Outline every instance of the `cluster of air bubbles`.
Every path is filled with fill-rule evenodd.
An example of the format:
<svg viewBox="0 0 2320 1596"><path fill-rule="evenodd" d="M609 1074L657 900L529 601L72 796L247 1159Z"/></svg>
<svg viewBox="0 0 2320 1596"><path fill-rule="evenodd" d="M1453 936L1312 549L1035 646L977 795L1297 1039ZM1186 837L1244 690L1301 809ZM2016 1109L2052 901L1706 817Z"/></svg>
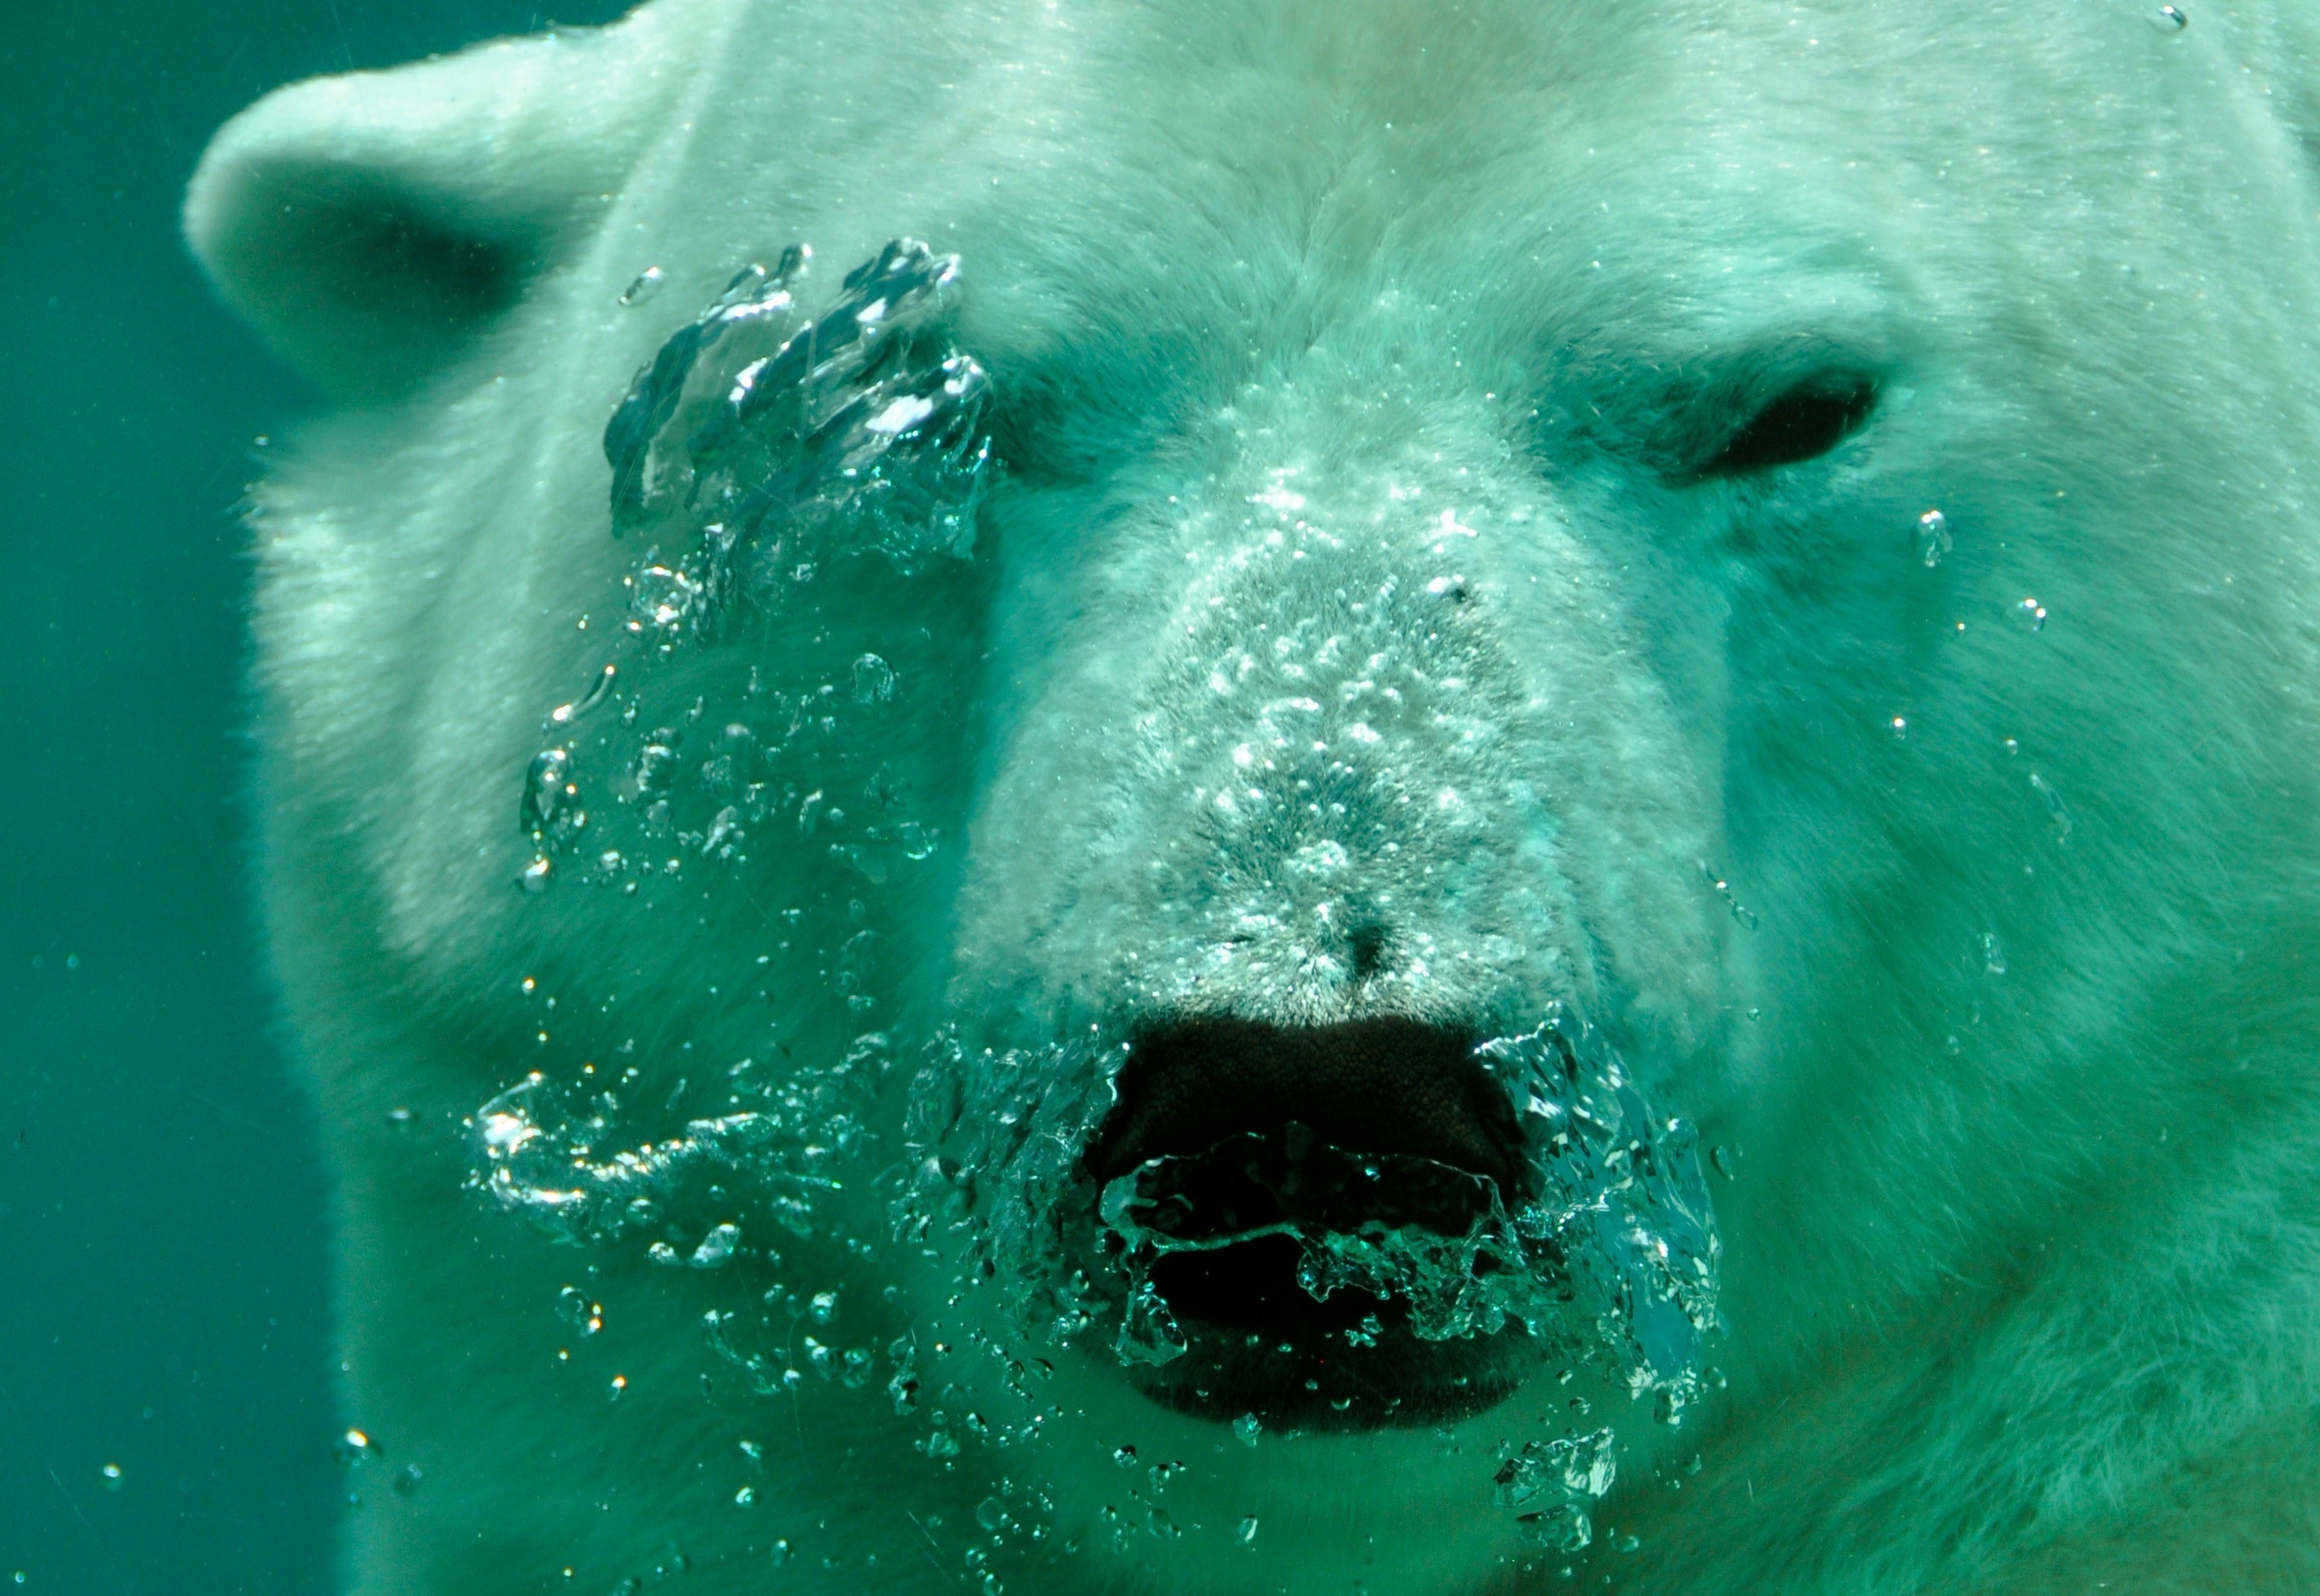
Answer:
<svg viewBox="0 0 2320 1596"><path fill-rule="evenodd" d="M1616 1479L1616 1438L1613 1430L1604 1427L1590 1433L1548 1440L1533 1439L1506 1450L1492 1483L1496 1505L1514 1510L1519 1533L1528 1542L1552 1551L1570 1554L1584 1550L1594 1539L1590 1506L1607 1493Z"/></svg>
<svg viewBox="0 0 2320 1596"><path fill-rule="evenodd" d="M1067 1344L1124 1303L1126 1292L1115 1289L1109 1302L1076 1254L1089 1250L1095 1195L1078 1153L1114 1101L1113 1080L1126 1057L1125 1045L1093 1034L1048 1047L971 1054L948 1032L938 1038L914 1086L907 1133L915 1173L896 1217L902 1239L923 1246L949 1241L967 1274L988 1274L1001 1292L1004 1308L1019 1323L1041 1330L1057 1345Z"/></svg>
<svg viewBox="0 0 2320 1596"><path fill-rule="evenodd" d="M899 1414L919 1410L920 1354L912 1338L877 1328L879 1299L856 1306L844 1284L793 1290L779 1280L812 1258L868 1261L882 1239L855 1233L845 1190L879 1163L876 1138L865 1124L891 1066L886 1037L868 1032L829 1066L801 1065L766 1074L739 1066L729 1077L752 1105L648 1138L631 1129L649 1117L629 1101L640 1075L630 1069L608 1087L586 1066L579 1078L556 1082L539 1071L485 1103L467 1120L473 1141L470 1185L502 1208L528 1219L557 1238L615 1248L634 1247L648 1265L681 1271L742 1271L726 1306L705 1310L701 1323L707 1349L756 1395L793 1398L815 1385L855 1392L883 1389ZM938 1410L919 1414L928 1427L918 1448L943 1465L960 1455L959 1434L987 1436L992 1428L973 1412L954 1422ZM554 1301L555 1316L583 1342L603 1332L607 1310L591 1291L567 1283ZM630 1388L627 1375L613 1374L603 1391L615 1401Z"/></svg>
<svg viewBox="0 0 2320 1596"><path fill-rule="evenodd" d="M883 1369L890 1373L889 1383L910 1381L915 1353L908 1338L896 1338L887 1346L883 1365L875 1345L842 1346L840 1338L825 1329L818 1334L807 1327L829 1325L829 1319L817 1319L791 1294L777 1289L767 1294L767 1304L782 1310L778 1315L712 1309L703 1313L703 1331L711 1351L743 1376L752 1392L760 1396L793 1396L810 1383L821 1383L856 1392L873 1385Z"/></svg>
<svg viewBox="0 0 2320 1596"><path fill-rule="evenodd" d="M1021 1328L1064 1344L1101 1328L1121 1365L1165 1365L1185 1353L1188 1338L1152 1282L1153 1266L1169 1254L1284 1235L1299 1247L1298 1284L1318 1301L1346 1290L1396 1301L1419 1339L1475 1338L1517 1323L1543 1348L1587 1362L1633 1394L1664 1393L1671 1423L1698 1391L1705 1338L1717 1328L1718 1242L1689 1124L1656 1114L1608 1040L1571 1006L1556 1002L1536 1029L1481 1043L1473 1056L1507 1090L1523 1132L1529 1194L1512 1199L1489 1179L1410 1156L1375 1156L1309 1139L1294 1147L1245 1148L1251 1162L1288 1157L1295 1178L1273 1181L1277 1205L1260 1232L1185 1234L1169 1221L1187 1159L1155 1157L1095 1190L1077 1155L1109 1106L1125 1047L1095 1036L1053 1048L970 1056L950 1043L915 1087L910 1138L919 1174L903 1204L905 1234L958 1251L961 1276L992 1280ZM1387 1191L1428 1194L1400 1207L1378 1200Z"/></svg>
<svg viewBox="0 0 2320 1596"><path fill-rule="evenodd" d="M909 1139L916 1174L898 1209L904 1240L947 1253L956 1279L988 1283L1018 1336L1107 1353L1126 1368L1164 1366L1186 1355L1191 1340L1153 1284L1155 1265L1174 1252L1285 1236L1298 1247L1297 1285L1319 1301L1346 1290L1393 1301L1403 1332L1428 1341L1472 1340L1518 1326L1528 1339L1523 1356L1585 1367L1673 1427L1715 1376L1702 1366L1708 1339L1722 1328L1717 1302L1720 1247L1690 1126L1655 1111L1608 1040L1572 1007L1554 1003L1536 1029L1482 1043L1473 1056L1506 1090L1522 1131L1528 1194L1511 1201L1491 1181L1421 1157L1365 1155L1304 1136L1231 1138L1196 1159L1158 1156L1097 1188L1078 1153L1114 1101L1113 1083L1128 1048L1097 1032L1049 1048L972 1055L944 1038L914 1084ZM1616 1446L1609 1428L1504 1446L1490 1488L1525 1543L1548 1553L1574 1554L1595 1538L1590 1510L1613 1483ZM1252 1175L1269 1172L1271 1198L1256 1229L1221 1231L1180 1223L1183 1183L1237 1158ZM1109 1519L1115 1537L1175 1533L1155 1504L1143 1498ZM1242 1446L1263 1445L1266 1423L1250 1411L1228 1426ZM1373 1314L1345 1334L1356 1347L1388 1333ZM1120 1446L1114 1458L1124 1470L1141 1467L1133 1446Z"/></svg>
<svg viewBox="0 0 2320 1596"><path fill-rule="evenodd" d="M521 878L528 888L544 887L559 872L634 894L641 884L679 876L694 863L746 864L758 848L791 854L802 847L861 883L884 884L900 864L923 861L937 850L940 829L906 812L905 784L881 765L851 778L833 758L843 732L893 703L901 675L880 656L865 653L832 682L737 693L711 717L704 697L654 723L639 716L641 700L625 703L616 723L594 729L577 724L588 712L585 697L558 707L548 721L560 739L535 755L527 767L517 808L519 827L535 852ZM593 773L584 793L583 768Z"/></svg>
<svg viewBox="0 0 2320 1596"><path fill-rule="evenodd" d="M798 303L810 257L802 247L787 250L775 268L746 267L702 315L671 337L636 379L605 429L614 530L653 542L631 603L630 630L670 639L714 629L734 604L769 604L820 560L874 550L904 569L970 552L991 453L983 422L990 382L983 368L946 337L960 271L956 255L936 255L918 240L898 240L845 277L836 304L811 316Z"/></svg>
<svg viewBox="0 0 2320 1596"><path fill-rule="evenodd" d="M621 657L602 664L545 718L546 742L526 769L517 818L533 851L519 879L531 892L569 877L631 893L704 860L736 865L793 835L843 871L875 885L935 849L936 828L897 812L903 784L877 775L844 799L823 776L847 719L887 712L907 688L904 675L884 653L854 648L818 661L793 645L781 653L789 680L731 682L684 705L669 676L639 668L676 660L686 644L782 623L808 637L818 623L799 595L869 565L902 577L965 567L990 466L984 372L947 337L959 277L959 259L901 239L846 277L828 307L813 314L803 304L811 252L793 246L772 268L747 267L702 315L673 333L636 378L605 429L612 530L646 545L621 581ZM655 268L633 283L622 304L642 304L662 279Z"/></svg>
<svg viewBox="0 0 2320 1596"><path fill-rule="evenodd" d="M717 1117L691 1120L675 1134L628 1143L621 1093L591 1078L560 1084L539 1071L485 1103L468 1120L474 1139L470 1184L503 1207L567 1239L612 1244L639 1231L651 1237L644 1253L655 1263L706 1270L720 1268L739 1256L770 1255L774 1237L815 1235L820 1211L872 1140L864 1115L885 1072L888 1045L883 1033L867 1033L827 1066L797 1066L748 1091L752 1106ZM601 1325L602 1308L569 1287L561 1305L566 1318L592 1330Z"/></svg>

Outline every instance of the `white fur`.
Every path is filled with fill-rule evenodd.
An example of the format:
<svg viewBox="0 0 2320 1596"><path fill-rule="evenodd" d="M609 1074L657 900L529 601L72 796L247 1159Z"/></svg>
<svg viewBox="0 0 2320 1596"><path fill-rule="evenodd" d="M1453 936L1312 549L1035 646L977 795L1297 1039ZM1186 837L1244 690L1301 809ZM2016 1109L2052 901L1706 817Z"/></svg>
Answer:
<svg viewBox="0 0 2320 1596"><path fill-rule="evenodd" d="M1509 1526L1487 1501L1492 1443L1559 1422L1552 1381L1447 1431L1235 1443L1141 1404L1097 1358L1064 1362L1046 1449L929 1462L873 1392L750 1397L703 1346L699 1321L748 1283L553 1248L465 1193L465 1115L530 1069L635 1061L651 1097L747 1056L831 1057L859 1028L828 988L834 942L779 949L790 906L822 938L857 891L883 943L874 1021L900 1038L949 1018L1002 1045L1165 1007L1301 1021L1382 1012L1518 1019L1554 995L1589 1002L1661 1096L1726 1151L1725 1391L1674 1433L1621 1412L1622 1483L1600 1516L1643 1544L1584 1564L1585 1580L1660 1592L2314 1589L2320 1537L2307 1456L2320 1384L2320 1182L2315 1182L2315 460L2320 458L2320 204L2298 137L2315 123L2308 23L2287 5L2212 0L2170 37L2138 5L1565 3L659 0L621 24L282 91L221 132L187 201L188 233L230 300L349 409L306 429L258 497L266 897L278 965L335 1165L348 1412L426 1482L349 1517L348 1586L365 1592L609 1589L685 1551L702 1590L946 1588L994 1479L1030 1468L1074 1555L1010 1573L1015 1589L1471 1591L1514 1580ZM752 655L771 675L880 652L903 688L863 748L906 778L946 845L920 871L874 892L784 847L633 904L575 881L524 896L515 794L542 721L601 665L632 549L608 537L601 429L633 371L743 263L807 240L831 279L901 235L963 255L961 332L1020 419L973 573ZM1881 375L1879 413L1830 456L1743 484L1690 481L1670 461L1793 371L1835 361ZM495 260L508 300L459 298L352 239L382 195ZM801 1247L870 1336L949 1322L939 1277ZM1197 1534L1110 1550L1095 1516L1127 1489L1111 1450L1192 1464L1164 1500ZM1367 845L1294 811L1309 740L1346 759ZM1382 971L1357 979L1339 936L1355 910L1393 928ZM711 652L652 689L673 706L739 668ZM606 1305L593 1338L553 1315L566 1282ZM1927 569L1910 530L1938 506L1957 546ZM1255 791L1282 819L1218 818L1217 795ZM642 305L616 298L647 265L669 281Z"/></svg>

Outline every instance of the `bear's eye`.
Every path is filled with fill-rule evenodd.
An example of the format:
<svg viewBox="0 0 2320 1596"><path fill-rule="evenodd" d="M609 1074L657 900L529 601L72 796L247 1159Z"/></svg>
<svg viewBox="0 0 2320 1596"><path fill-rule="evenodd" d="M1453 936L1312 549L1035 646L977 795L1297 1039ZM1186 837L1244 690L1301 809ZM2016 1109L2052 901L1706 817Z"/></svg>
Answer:
<svg viewBox="0 0 2320 1596"><path fill-rule="evenodd" d="M1704 476L1735 476L1800 462L1825 454L1854 431L1873 410L1878 396L1875 383L1858 376L1837 378L1817 378L1788 390L1760 409L1732 436L1701 470Z"/></svg>

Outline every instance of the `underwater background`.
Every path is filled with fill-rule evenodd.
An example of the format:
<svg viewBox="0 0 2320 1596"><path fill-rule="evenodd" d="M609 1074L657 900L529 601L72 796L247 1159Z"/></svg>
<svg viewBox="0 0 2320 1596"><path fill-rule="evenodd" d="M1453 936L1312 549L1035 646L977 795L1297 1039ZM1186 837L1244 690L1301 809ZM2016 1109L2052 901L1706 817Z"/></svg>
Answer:
<svg viewBox="0 0 2320 1596"><path fill-rule="evenodd" d="M0 231L15 263L0 292L0 568L9 573L9 622L0 629L0 1589L73 1593L320 1592L331 1588L331 1529L350 1504L329 1383L326 1192L302 1088L287 1069L251 903L243 683L249 563L237 507L267 437L317 404L223 312L186 252L177 222L184 184L216 126L270 88L316 73L390 65L505 32L611 20L624 5L510 0L104 0L64 7L17 1L0 21Z"/></svg>

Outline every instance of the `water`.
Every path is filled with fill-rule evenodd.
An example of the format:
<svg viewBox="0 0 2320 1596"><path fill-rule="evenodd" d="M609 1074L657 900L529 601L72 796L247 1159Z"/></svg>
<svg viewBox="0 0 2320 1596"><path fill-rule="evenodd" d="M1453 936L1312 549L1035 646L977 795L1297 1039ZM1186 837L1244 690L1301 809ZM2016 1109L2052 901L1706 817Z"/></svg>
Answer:
<svg viewBox="0 0 2320 1596"><path fill-rule="evenodd" d="M323 1194L306 1106L274 1046L269 995L248 910L238 685L245 573L233 504L284 423L313 404L213 304L175 237L182 182L214 125L274 84L341 66L388 64L543 19L524 7L437 0L159 5L148 1L19 21L0 213L19 257L0 311L20 366L3 426L17 486L1 527L24 596L4 639L9 822L0 827L0 1588L98 1592L322 1591L337 1524L448 1489L331 1401ZM526 884L544 892L637 891L802 839L874 884L921 865L945 843L898 799L813 779L811 739L898 712L929 676L910 655L843 648L812 680L767 681L710 717L622 720L693 635L731 623L734 602L793 603L845 540L877 549L901 576L936 581L970 546L982 466L980 371L930 332L954 261L899 246L871 264L769 256L644 375L609 436L616 528L636 557L627 634L541 710L539 757L509 774L508 813L540 847ZM1534 1094L1543 1201L1518 1213L1474 1198L1471 1225L1355 1231L1319 1210L1280 1215L1309 1294L1394 1293L1430 1341L1471 1339L1520 1319L1536 1341L1682 1419L1715 1323L1715 1241L1686 1129L1654 1115L1606 1056L1581 1052ZM575 1240L636 1248L679 1280L725 1288L831 1237L825 1201L873 1094L911 1083L872 1025L861 1048L649 1144L630 1140L607 1090L541 1076L476 1108L476 1177L485 1194ZM705 1313L701 1336L762 1397L826 1383L895 1410L931 1465L1027 1439L947 1394L937 1355L896 1337L876 1302L798 1267L762 1300ZM1161 1367L1184 1349L1143 1274L1162 1255L1246 1237L1181 1238L1161 1222L1174 1170L1162 1158L1118 1179L1096 1214L1119 1246L1078 1274L1023 1268L1060 1169L1023 1165L952 1240L988 1250L1001 1289L1062 1275L1085 1290L1018 1308L1024 1318ZM1557 1419L1475 1463L1475 1482L1542 1552L1636 1545L1590 1518L1616 1475L1611 1430ZM1108 1084L1101 1038L1037 1111L1083 1131ZM1177 1465L1123 1444L1114 1456L1151 1534L1183 1533L1155 1501ZM933 1235L952 1220L940 1124L909 1203ZM1037 1503L984 1495L970 1521L992 1537L1053 1520ZM551 1305L575 1346L603 1329L605 1305L574 1283ZM1294 1429L1244 1412L1228 1427L1234 1449L1293 1447ZM1382 1177L1320 1147L1294 1159L1351 1191ZM1928 568L1954 548L1944 512L1924 512L1912 547ZM1513 1082L1536 1075L1546 1028L1498 1043ZM2059 790L2025 776L2060 844L2074 824ZM878 934L845 942L838 978L869 977ZM1379 1159L1400 1190L1472 1178ZM644 306L666 279L642 259L619 304ZM1282 476L1259 502L1285 514L1305 504ZM1010 1388L1037 1417L1037 1359ZM1710 876L1735 923L1758 924L1725 880ZM1582 1304L1585 1335L1563 1344L1566 1297ZM2024 598L2012 619L2035 633L2047 610ZM1255 1515L1214 1527L1257 1546ZM730 1502L763 1512L757 1483L739 1483ZM1380 1334L1375 1319L1341 1333L1357 1349ZM1994 931L1982 948L1992 977L2007 969ZM1709 1167L1735 1180L1737 1153L1717 1147ZM974 1121L1010 1134L1030 1113Z"/></svg>
<svg viewBox="0 0 2320 1596"><path fill-rule="evenodd" d="M215 304L179 243L176 216L186 177L215 126L270 87L318 72L390 64L548 20L523 0L100 0L92 7L13 6L0 104L0 235L11 243L0 329L14 376L0 394L0 455L8 482L0 541L18 596L0 645L0 738L12 779L0 786L0 1589L95 1596L324 1591L331 1530L349 1492L425 1494L406 1460L349 1455L329 1393L322 1185L305 1105L279 1054L250 915L240 794L248 780L239 696L246 568L234 506L275 431L313 404ZM566 23L603 22L626 7L595 1L557 8Z"/></svg>

